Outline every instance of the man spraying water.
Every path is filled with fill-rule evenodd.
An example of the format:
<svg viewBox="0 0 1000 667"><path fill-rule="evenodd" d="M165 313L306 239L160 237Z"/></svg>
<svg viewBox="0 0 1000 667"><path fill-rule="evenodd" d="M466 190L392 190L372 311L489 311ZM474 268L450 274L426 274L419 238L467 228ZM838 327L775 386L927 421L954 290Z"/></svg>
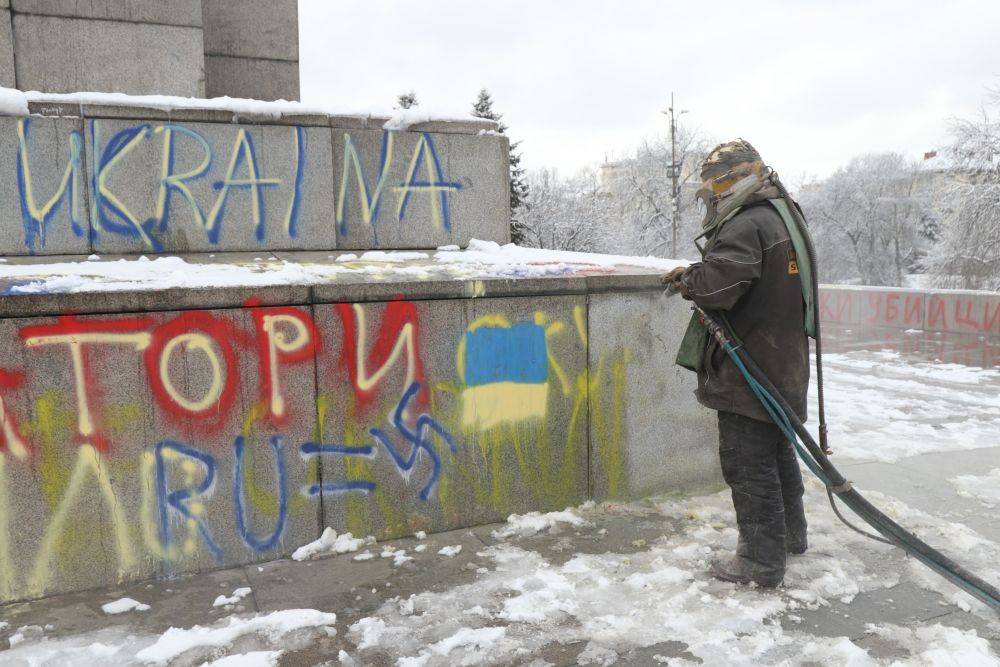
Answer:
<svg viewBox="0 0 1000 667"><path fill-rule="evenodd" d="M732 335L775 384L801 420L805 422L809 371L809 349L806 327L809 309L804 298L802 262L785 216L788 205L755 148L742 139L713 148L701 168L702 187L697 196L705 208L703 261L666 273L663 281L701 308L722 314ZM786 553L801 554L807 549L807 525L802 503L803 485L793 446L771 418L727 354L698 321L693 321L677 362L698 372L698 402L718 412L719 448L723 477L731 488L740 536L734 557L712 563L711 574L722 580L772 587L781 583L785 570Z"/></svg>

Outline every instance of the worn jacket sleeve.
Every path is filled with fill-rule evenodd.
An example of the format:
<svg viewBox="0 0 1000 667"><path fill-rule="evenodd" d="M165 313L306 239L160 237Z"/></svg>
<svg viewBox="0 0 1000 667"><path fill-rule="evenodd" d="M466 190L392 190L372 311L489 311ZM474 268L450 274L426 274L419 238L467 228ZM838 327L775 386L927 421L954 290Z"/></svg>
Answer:
<svg viewBox="0 0 1000 667"><path fill-rule="evenodd" d="M741 213L725 224L719 234L717 242L700 263L692 264L682 278L690 298L703 309L728 311L760 276L763 256L760 237L756 227L745 213Z"/></svg>

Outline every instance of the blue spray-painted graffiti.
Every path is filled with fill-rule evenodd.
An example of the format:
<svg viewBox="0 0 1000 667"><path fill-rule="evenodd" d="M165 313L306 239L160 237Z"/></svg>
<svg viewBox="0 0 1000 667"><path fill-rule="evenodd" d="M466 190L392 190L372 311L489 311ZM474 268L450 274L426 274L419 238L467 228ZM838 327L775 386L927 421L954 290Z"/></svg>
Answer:
<svg viewBox="0 0 1000 667"><path fill-rule="evenodd" d="M443 174L437 153L430 135L425 133L421 138L414 152L406 178L396 190L400 195L397 210L397 218L400 222L404 219L407 206L413 193L424 192L430 195L432 218L445 232L451 231L447 194L461 189L461 184L442 180ZM417 180L417 173L425 159L427 180ZM440 197L440 203L435 196Z"/></svg>
<svg viewBox="0 0 1000 667"><path fill-rule="evenodd" d="M265 538L259 538L248 528L245 511L244 466L245 441L241 435L234 440L234 497L237 528L244 543L256 552L267 552L276 547L284 531L288 513L288 501L286 483L286 474L282 448L282 437L273 435L270 442L275 464L276 485L278 493L277 519L272 533Z"/></svg>
<svg viewBox="0 0 1000 667"><path fill-rule="evenodd" d="M378 231L380 207L384 188L392 166L395 141L393 132L385 131L382 136L379 161L378 178L374 188L370 187L361 156L350 134L344 133L344 158L336 214L336 219L341 236L348 237L351 233L348 221L349 186L352 174L356 182L361 219L365 227L370 227L374 246L379 248ZM462 184L445 179L438 154L431 135L423 132L413 152L405 178L394 190L398 195L396 221L403 222L412 195L418 193L428 194L429 198L431 222L437 228L450 233L451 226L448 194L461 190ZM425 180L419 179L418 174L423 165L426 176Z"/></svg>
<svg viewBox="0 0 1000 667"><path fill-rule="evenodd" d="M369 429L369 433L391 456L399 471L407 477L414 467L421 451L425 452L432 464L431 474L420 493L420 498L426 502L435 488L441 473L441 460L433 446L433 441L430 437L429 430L437 433L454 454L458 451L452 436L440 423L426 413L419 415L416 420L416 431L410 430L403 421L403 415L408 405L420 390L420 383L414 382L406 390L393 412L392 423L396 430L411 446L408 456L402 454L392 443L391 439L382 429L374 428Z"/></svg>
<svg viewBox="0 0 1000 667"><path fill-rule="evenodd" d="M201 227L205 226L204 216L195 198L186 184L202 179L211 169L213 161L211 148L206 140L198 133L186 127L173 124L167 124L156 128L155 132L163 134L163 168L154 217L148 224L162 234L167 230L167 221L171 219L171 207L172 195L176 192L188 202L196 223ZM175 172L175 167L177 147L175 137L179 135L186 136L197 144L201 150L202 160L196 167L180 174Z"/></svg>
<svg viewBox="0 0 1000 667"><path fill-rule="evenodd" d="M280 179L260 178L260 170L251 135L242 127L238 133L236 142L224 180L213 182L213 188L220 193L206 221L206 225L210 242L214 244L218 243L221 226L220 222L224 217L230 188L249 189L252 195L252 208L257 242L263 241L265 236L264 187L272 187L280 184ZM244 161L246 165L247 178L236 178L237 173Z"/></svg>
<svg viewBox="0 0 1000 667"><path fill-rule="evenodd" d="M217 475L217 462L213 456L190 445L165 439L154 447L158 528L160 545L166 552L175 543L170 526L173 514L195 527L210 555L217 561L222 561L223 552L208 526L205 502L213 493ZM373 428L368 431L390 455L398 470L407 478L416 465L421 451L425 453L432 465L430 475L420 492L420 499L427 501L441 476L441 459L434 448L431 432L436 433L454 453L458 450L450 433L427 413L417 416L415 431L405 426L403 414L419 391L421 385L415 382L406 391L394 411L392 421L394 428L412 447L406 456L396 448L387 434L380 429ZM246 441L242 435L234 439L233 497L237 532L245 545L258 554L278 549L288 521L289 503L287 484L288 476L283 456L283 437L276 435L269 442L274 462L277 497L277 514L272 532L262 537L255 534L249 525L245 475ZM372 458L377 454L375 446L353 446L307 442L299 448L304 460L327 455ZM351 492L372 493L376 488L375 481L364 479L316 482L303 489L301 493L310 498L326 493L337 494ZM183 471L186 480L182 488L171 488L169 478L171 469Z"/></svg>
<svg viewBox="0 0 1000 667"><path fill-rule="evenodd" d="M200 134L191 128L169 123L154 127L149 124L128 127L117 132L105 144L102 139L100 120L91 120L89 124L93 150L91 179L93 234L95 240L105 233L140 239L146 247L158 252L163 250L162 236L166 233L172 216L171 201L173 194L180 194L188 204L195 223L204 229L208 241L215 246L220 242L228 201L232 190L249 190L251 215L257 241L262 243L266 239L267 221L264 190L282 185L281 179L263 177L252 133L242 127L238 129L223 178L212 183L212 188L218 193L207 215L188 185L208 177L214 163L212 145ZM142 142L157 134L163 134L163 140L158 192L154 215L144 219L132 212L110 186L108 180L113 170ZM305 134L303 128L296 127L292 129L295 173L292 191L284 222L285 233L291 238L297 238L305 165ZM194 141L201 154L201 161L197 166L183 173L176 173L177 135L182 135Z"/></svg>
<svg viewBox="0 0 1000 667"><path fill-rule="evenodd" d="M524 383L545 383L548 378L548 353L544 327L531 322L521 322L509 327L482 327L466 333L466 384L472 386L501 382Z"/></svg>
<svg viewBox="0 0 1000 667"><path fill-rule="evenodd" d="M82 166L83 138L81 133L74 129L69 133L69 158L62 177L52 197L40 206L36 203L29 157L29 131L31 120L26 118L18 120L18 139L16 171L21 213L25 234L25 245L32 254L45 247L47 227L60 209L64 200L68 200L68 213L73 233L80 238L84 235L81 217L83 190Z"/></svg>
<svg viewBox="0 0 1000 667"><path fill-rule="evenodd" d="M216 473L216 465L214 457L195 448L175 441L165 440L157 444L154 448L158 505L159 535L161 546L168 546L172 544L170 525L170 510L174 511L186 520L194 522L210 554L218 561L222 561L222 550L215 541L205 522L204 512L193 512L190 503L195 498L211 495L214 488ZM193 487L170 490L167 477L167 460L174 456L179 456L201 464L204 470L204 475L200 483Z"/></svg>
<svg viewBox="0 0 1000 667"><path fill-rule="evenodd" d="M370 446L362 446L358 447L335 444L325 444L308 442L303 444L300 451L304 458L308 459L316 456L329 455L351 456L371 458L374 454L374 448ZM310 485L305 491L306 495L314 496L324 493L341 493L355 491L370 493L375 490L375 483L369 480L346 480L334 482L325 482Z"/></svg>
<svg viewBox="0 0 1000 667"><path fill-rule="evenodd" d="M317 177L309 182L307 130L299 126L266 128L280 138L279 145L269 138L269 151L262 150L265 129L258 126L217 126L209 136L203 126L192 127L170 122L123 124L119 121L91 119L85 124L90 144L86 165L83 133L75 128L68 132L69 158L61 175L38 172L42 167L36 164L33 182L30 154L39 141L31 139L31 119L19 119L16 169L26 248L33 253L43 251L57 213L66 210L72 231L79 239L88 236L85 202L89 191L90 205L89 241L98 242L106 236L137 240L142 248L159 253L170 249L171 231L189 226L202 233L209 246L222 244L228 219L237 200L242 211L239 222L252 224L254 238L259 245L279 234L288 239L299 239L303 206L309 193L306 186L338 190L334 219L341 237L371 235L375 247L379 246L379 227L388 216L403 224L414 205L414 195L420 195L425 203L417 214L437 231L451 234L451 196L463 189L461 183L447 177L432 135L421 132L406 157L397 155L398 133L382 132L376 179L372 187L361 149L349 133L343 133L343 163L339 185ZM390 187L397 197L394 217L382 214L382 200ZM37 183L58 183L51 198L38 198ZM219 133L226 135L226 146L219 145ZM197 239L186 232L183 238Z"/></svg>

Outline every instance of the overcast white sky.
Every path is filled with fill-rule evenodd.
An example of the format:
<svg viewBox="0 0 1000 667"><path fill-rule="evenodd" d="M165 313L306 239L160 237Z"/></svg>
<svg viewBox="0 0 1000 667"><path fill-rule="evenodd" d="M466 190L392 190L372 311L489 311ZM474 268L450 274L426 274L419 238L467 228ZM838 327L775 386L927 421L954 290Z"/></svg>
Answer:
<svg viewBox="0 0 1000 667"><path fill-rule="evenodd" d="M467 113L480 88L489 89L528 168L555 167L565 176L588 164L624 155L644 138L668 132L664 114L673 90L681 121L717 141L742 136L756 145L768 163L794 184L805 175L824 177L853 157L867 152L897 151L915 159L946 140L947 118L978 116L988 88L1000 83L1000 3L995 0L827 0L771 2L673 2L666 0L513 0L486 2L404 2L396 0L299 0L302 102L360 109L391 107L400 91L415 90L423 108Z"/></svg>

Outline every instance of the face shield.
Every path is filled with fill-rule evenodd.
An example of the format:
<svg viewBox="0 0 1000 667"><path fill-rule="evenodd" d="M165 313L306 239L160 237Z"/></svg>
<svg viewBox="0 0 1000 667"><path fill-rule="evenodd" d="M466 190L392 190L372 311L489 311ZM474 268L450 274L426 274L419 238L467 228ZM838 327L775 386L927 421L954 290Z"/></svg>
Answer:
<svg viewBox="0 0 1000 667"><path fill-rule="evenodd" d="M747 197L760 189L764 185L764 181L760 174L752 172L742 176L731 171L718 177L705 181L702 187L697 190L695 194L697 208L703 217L702 226L706 228L742 206Z"/></svg>

